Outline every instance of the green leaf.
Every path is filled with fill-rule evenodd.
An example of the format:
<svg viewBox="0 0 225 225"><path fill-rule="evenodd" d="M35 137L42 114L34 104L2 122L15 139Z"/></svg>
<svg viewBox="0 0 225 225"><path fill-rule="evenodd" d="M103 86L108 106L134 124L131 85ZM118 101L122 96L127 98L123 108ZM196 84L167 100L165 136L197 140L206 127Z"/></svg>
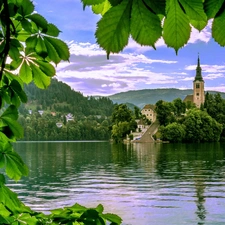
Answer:
<svg viewBox="0 0 225 225"><path fill-rule="evenodd" d="M35 49L36 53L44 58L47 57L48 54L47 49L45 43L45 42L40 36L38 39L37 37L37 41Z"/></svg>
<svg viewBox="0 0 225 225"><path fill-rule="evenodd" d="M221 8L224 2L224 0L205 0L204 3L204 9L206 14L208 18L208 19L213 18L214 18Z"/></svg>
<svg viewBox="0 0 225 225"><path fill-rule="evenodd" d="M5 132L8 132L10 138L12 138L11 135L12 135L18 138L22 138L23 136L23 129L19 123L17 121L18 116L18 112L16 106L12 105L10 105L4 112L0 117L2 124L3 129L5 129Z"/></svg>
<svg viewBox="0 0 225 225"><path fill-rule="evenodd" d="M34 61L39 67L43 73L50 77L54 76L56 74L55 67L50 63L46 61L34 60Z"/></svg>
<svg viewBox="0 0 225 225"><path fill-rule="evenodd" d="M1 185L0 188L0 202L6 207L8 211L13 212L11 213L16 214L22 211L26 211L25 210L28 212L29 211L31 212L28 207L25 207L21 201L17 198L17 194L13 192L7 187L5 185Z"/></svg>
<svg viewBox="0 0 225 225"><path fill-rule="evenodd" d="M26 19L22 19L21 22L21 24L25 31L30 32L31 32L32 28L32 26L31 22L30 22Z"/></svg>
<svg viewBox="0 0 225 225"><path fill-rule="evenodd" d="M47 32L45 33L51 36L58 37L58 36L61 31L53 24L49 23L47 27Z"/></svg>
<svg viewBox="0 0 225 225"><path fill-rule="evenodd" d="M10 221L5 217L1 215L0 216L0 224L9 225L10 225L13 223Z"/></svg>
<svg viewBox="0 0 225 225"><path fill-rule="evenodd" d="M37 35L33 35L35 36L30 36L30 37L26 39L26 47L31 49L35 49L35 48L37 44L38 39Z"/></svg>
<svg viewBox="0 0 225 225"><path fill-rule="evenodd" d="M0 185L5 184L5 176L2 174L0 174ZM0 157L0 162L1 160L1 155ZM0 152L0 154L1 154L1 153ZM1 211L1 210L0 209L0 211Z"/></svg>
<svg viewBox="0 0 225 225"><path fill-rule="evenodd" d="M102 213L104 210L104 208L102 204L100 204L95 208L98 213Z"/></svg>
<svg viewBox="0 0 225 225"><path fill-rule="evenodd" d="M14 151L13 151L12 147L8 142L4 147L3 154L3 158L4 158L6 174L10 177L9 178L13 179L16 181L18 181L21 177L22 176L27 176L29 171L27 167L24 163L19 155Z"/></svg>
<svg viewBox="0 0 225 225"><path fill-rule="evenodd" d="M168 47L171 47L175 49L176 53L178 52L179 48L183 47L188 41L190 37L191 28L189 24L189 20L185 14L180 7L178 0L168 0L167 3L167 16L165 19L163 29L163 37Z"/></svg>
<svg viewBox="0 0 225 225"><path fill-rule="evenodd" d="M97 5L102 3L106 0L80 0L82 1L84 6L89 5Z"/></svg>
<svg viewBox="0 0 225 225"><path fill-rule="evenodd" d="M33 217L28 213L22 213L17 215L19 216L17 218L16 216L16 221L19 221L20 224L35 225L39 222L38 221L35 217Z"/></svg>
<svg viewBox="0 0 225 225"><path fill-rule="evenodd" d="M109 1L112 6L116 6L120 4L123 0L109 0Z"/></svg>
<svg viewBox="0 0 225 225"><path fill-rule="evenodd" d="M10 87L18 96L23 103L26 103L27 102L27 98L26 94L23 90L20 84L17 80L12 80L11 84L10 82Z"/></svg>
<svg viewBox="0 0 225 225"><path fill-rule="evenodd" d="M156 14L160 14L165 15L165 13L166 1L164 0L150 0L152 1L147 0L143 0L144 5L145 4L149 11L153 11Z"/></svg>
<svg viewBox="0 0 225 225"><path fill-rule="evenodd" d="M19 73L20 78L27 84L31 82L32 80L32 72L30 66L26 63L28 62L24 60L23 63L20 68Z"/></svg>
<svg viewBox="0 0 225 225"><path fill-rule="evenodd" d="M111 5L108 0L106 0L106 1L100 4L96 5L94 5L92 6L92 10L95 14L99 14L104 15L111 7Z"/></svg>
<svg viewBox="0 0 225 225"><path fill-rule="evenodd" d="M225 46L225 38L224 40L225 33L224 29L225 23L225 9L219 16L215 17L214 21L213 19L212 28L212 36L216 42L222 46Z"/></svg>
<svg viewBox="0 0 225 225"><path fill-rule="evenodd" d="M10 105L4 112L0 117L2 119L8 120L7 119L9 118L15 120L19 119L18 118L18 112L16 107L12 105Z"/></svg>
<svg viewBox="0 0 225 225"><path fill-rule="evenodd" d="M5 206L1 203L0 204L0 208L1 216L4 216L6 220L6 216L7 217L12 213L8 211ZM1 225L1 221L0 223ZM9 223L8 222L8 224L9 224Z"/></svg>
<svg viewBox="0 0 225 225"><path fill-rule="evenodd" d="M8 5L10 17L14 17L16 15L18 8L14 3L9 3Z"/></svg>
<svg viewBox="0 0 225 225"><path fill-rule="evenodd" d="M117 215L108 213L107 214L103 214L102 217L111 222L117 224L121 224L122 223L122 219Z"/></svg>
<svg viewBox="0 0 225 225"><path fill-rule="evenodd" d="M47 40L45 38L45 43L48 53L48 58L56 64L58 64L61 60L61 59L58 54L56 50L52 44Z"/></svg>
<svg viewBox="0 0 225 225"><path fill-rule="evenodd" d="M14 60L10 63L10 65L9 69L11 70L15 70L19 68L18 67L21 65L22 61L22 58L18 58Z"/></svg>
<svg viewBox="0 0 225 225"><path fill-rule="evenodd" d="M191 20L190 22L192 26L196 28L196 29L200 31L205 28L206 24L207 26L207 21L201 21Z"/></svg>
<svg viewBox="0 0 225 225"><path fill-rule="evenodd" d="M28 18L32 21L39 27L44 28L42 29L47 29L48 25L48 23L44 17L39 14L35 13L34 14L26 16L26 18Z"/></svg>
<svg viewBox="0 0 225 225"><path fill-rule="evenodd" d="M22 16L25 16L31 14L34 10L34 4L29 0L24 0L20 2L22 3L17 5L20 5L20 7L18 11ZM18 1L16 2L18 3Z"/></svg>
<svg viewBox="0 0 225 225"><path fill-rule="evenodd" d="M142 45L149 45L155 48L155 44L157 40L161 37L162 33L162 31L161 22L158 16L154 14L146 8L142 1L136 0L134 0L133 3L131 17L131 34L134 40L138 43Z"/></svg>
<svg viewBox="0 0 225 225"><path fill-rule="evenodd" d="M97 39L98 44L107 52L107 57L109 56L110 52L114 53L118 53L119 52L127 45L130 32L130 21L131 11L132 1L128 0L124 0L121 4L111 8L106 12L102 18L97 24L97 29L95 34Z"/></svg>
<svg viewBox="0 0 225 225"><path fill-rule="evenodd" d="M19 48L14 47L16 46L11 45L10 47L9 54L10 58L14 60L16 60L20 57L20 53L18 49Z"/></svg>
<svg viewBox="0 0 225 225"><path fill-rule="evenodd" d="M60 59L65 60L69 60L70 55L68 46L62 41L56 38L49 37L45 36L44 39L45 42L47 41L48 42L53 46L58 55ZM48 50L48 54L52 54L51 55L55 53L53 52L50 53ZM51 51L51 48L48 49ZM47 44L45 43L46 45L47 47Z"/></svg>
<svg viewBox="0 0 225 225"><path fill-rule="evenodd" d="M46 88L50 85L51 79L50 77L46 76L46 74L42 72L42 70L35 65L33 64L30 65L32 71L33 77L34 82L37 87L41 89L45 89Z"/></svg>
<svg viewBox="0 0 225 225"><path fill-rule="evenodd" d="M179 1L181 4L190 20L199 21L199 22L202 21L201 25L204 22L205 25L207 25L207 17L205 13L203 8L203 4L202 0L179 0ZM197 29L200 28L202 28L198 30L201 30L205 27L199 26L201 24L199 24L196 26L195 27L196 23L191 24Z"/></svg>

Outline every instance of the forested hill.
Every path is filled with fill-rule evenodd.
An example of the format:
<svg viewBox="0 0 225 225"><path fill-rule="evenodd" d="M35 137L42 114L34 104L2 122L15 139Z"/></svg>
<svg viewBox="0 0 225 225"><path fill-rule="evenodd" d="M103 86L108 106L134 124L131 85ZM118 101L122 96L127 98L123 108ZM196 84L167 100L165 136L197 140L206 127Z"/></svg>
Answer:
<svg viewBox="0 0 225 225"><path fill-rule="evenodd" d="M43 90L38 88L32 83L26 86L25 87L25 91L28 96L28 102L25 106L25 109L31 109L34 111L41 110L61 113L63 114L70 113L77 117L82 116L96 115L109 116L111 115L113 107L113 102L109 98L105 97L96 98L92 97L85 97L82 93L72 90L71 87L66 84L55 79L52 79L51 84L47 89Z"/></svg>
<svg viewBox="0 0 225 225"><path fill-rule="evenodd" d="M123 92L108 96L114 103L123 103L128 102L133 104L141 108L145 105L148 104L155 104L157 101L162 100L169 102L171 102L175 99L177 98L181 98L182 100L188 95L193 94L193 90L189 89L185 90L175 89L169 88L171 89L148 89L133 91ZM225 99L225 93L221 92L209 91L210 94L220 93L221 97Z"/></svg>

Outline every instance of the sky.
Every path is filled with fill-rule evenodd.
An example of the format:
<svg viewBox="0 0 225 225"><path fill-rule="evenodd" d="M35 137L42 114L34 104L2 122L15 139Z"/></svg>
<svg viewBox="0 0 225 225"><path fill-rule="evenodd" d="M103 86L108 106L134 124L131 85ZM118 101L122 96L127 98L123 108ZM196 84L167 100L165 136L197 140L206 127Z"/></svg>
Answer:
<svg viewBox="0 0 225 225"><path fill-rule="evenodd" d="M62 62L57 66L56 78L61 81L68 84L74 90L80 92L85 96L106 96L131 90L167 88L192 89L194 77L196 73L197 59L199 54L202 71L202 75L205 82L205 90L213 90L225 92L225 49L215 42L211 37L211 20L204 30L199 33L196 29L192 29L191 37L187 45L179 51L177 56L175 50L167 47L161 38L156 44L156 51L151 47L141 46L130 39L127 47L121 53L115 54L111 54L107 61L106 52L100 48L96 42L95 36L96 24L101 17L92 13L91 8L87 7L83 11L83 6L80 0L35 0L34 2L36 11L47 19L47 21L54 24L62 31L59 38L67 43L71 52L70 62Z"/></svg>

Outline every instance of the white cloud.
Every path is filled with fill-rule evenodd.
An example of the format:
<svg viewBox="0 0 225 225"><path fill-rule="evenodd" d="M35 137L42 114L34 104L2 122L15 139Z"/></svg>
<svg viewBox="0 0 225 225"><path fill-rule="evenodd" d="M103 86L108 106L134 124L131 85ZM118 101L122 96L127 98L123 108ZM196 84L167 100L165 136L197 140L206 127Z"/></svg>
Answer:
<svg viewBox="0 0 225 225"><path fill-rule="evenodd" d="M216 73L225 72L225 65L201 65L202 71L204 71L204 73ZM190 66L186 66L185 69L186 70L196 70L196 65L188 65Z"/></svg>
<svg viewBox="0 0 225 225"><path fill-rule="evenodd" d="M220 73L211 73L206 76L204 76L204 79L207 80L214 80L215 79L224 77L224 74Z"/></svg>

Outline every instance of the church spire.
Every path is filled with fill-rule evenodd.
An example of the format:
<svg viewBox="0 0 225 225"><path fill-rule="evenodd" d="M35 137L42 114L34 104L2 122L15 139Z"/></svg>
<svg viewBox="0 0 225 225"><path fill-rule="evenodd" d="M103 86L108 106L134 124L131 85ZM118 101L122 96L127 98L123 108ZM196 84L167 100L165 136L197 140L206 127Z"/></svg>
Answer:
<svg viewBox="0 0 225 225"><path fill-rule="evenodd" d="M195 80L193 81L203 81L202 75L201 72L200 60L199 55L198 53L198 58L196 72Z"/></svg>

